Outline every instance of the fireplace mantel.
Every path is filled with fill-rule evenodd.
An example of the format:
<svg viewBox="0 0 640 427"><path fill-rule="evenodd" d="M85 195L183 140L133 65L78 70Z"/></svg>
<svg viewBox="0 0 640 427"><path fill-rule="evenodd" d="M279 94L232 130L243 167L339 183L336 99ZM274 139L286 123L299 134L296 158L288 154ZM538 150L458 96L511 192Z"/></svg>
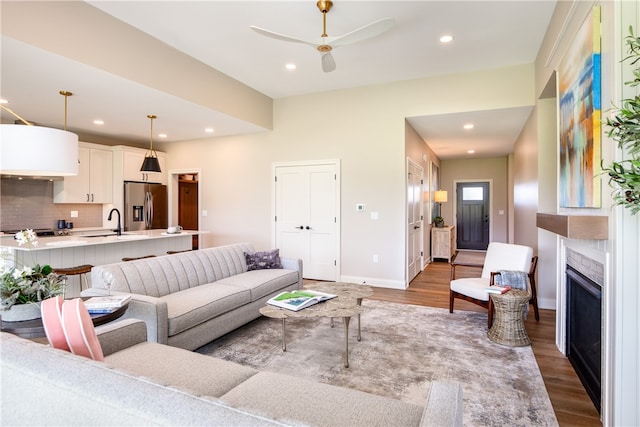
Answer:
<svg viewBox="0 0 640 427"><path fill-rule="evenodd" d="M604 240L608 239L608 216L597 216L556 214L546 213L537 213L536 218L536 223L537 227L568 238L575 239Z"/></svg>

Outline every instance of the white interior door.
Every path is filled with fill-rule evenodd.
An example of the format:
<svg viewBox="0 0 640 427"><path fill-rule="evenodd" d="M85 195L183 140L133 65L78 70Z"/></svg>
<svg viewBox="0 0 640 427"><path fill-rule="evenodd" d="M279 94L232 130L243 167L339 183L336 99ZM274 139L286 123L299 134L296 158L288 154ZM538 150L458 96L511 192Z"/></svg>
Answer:
<svg viewBox="0 0 640 427"><path fill-rule="evenodd" d="M339 210L338 202L339 198L338 169L336 162L279 165L275 166L275 188L274 195L275 217L275 247L280 249L281 256L303 259L303 274L305 278L320 280L338 280L338 260L339 224L337 214Z"/></svg>
<svg viewBox="0 0 640 427"><path fill-rule="evenodd" d="M423 233L422 192L424 171L422 167L413 162L408 159L407 166L407 285L420 271L423 264Z"/></svg>

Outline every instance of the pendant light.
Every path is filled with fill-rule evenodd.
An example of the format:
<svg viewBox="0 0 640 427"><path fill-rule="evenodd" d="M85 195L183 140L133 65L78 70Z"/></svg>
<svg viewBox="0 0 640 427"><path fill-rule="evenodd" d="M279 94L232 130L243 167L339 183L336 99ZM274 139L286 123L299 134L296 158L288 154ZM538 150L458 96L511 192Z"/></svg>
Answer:
<svg viewBox="0 0 640 427"><path fill-rule="evenodd" d="M153 148L153 141L152 143L153 136L153 120L157 118L155 115L146 115L150 120L150 145L149 149L146 154L142 165L140 171L147 172L161 172L161 170L156 152Z"/></svg>
<svg viewBox="0 0 640 427"><path fill-rule="evenodd" d="M0 103L0 109L7 111L23 124L0 124L0 172L4 175L54 177L78 175L78 136L73 133L66 131L67 107L67 97L72 95L72 92L62 91L59 93L65 97L64 130L34 125L18 115L9 108Z"/></svg>

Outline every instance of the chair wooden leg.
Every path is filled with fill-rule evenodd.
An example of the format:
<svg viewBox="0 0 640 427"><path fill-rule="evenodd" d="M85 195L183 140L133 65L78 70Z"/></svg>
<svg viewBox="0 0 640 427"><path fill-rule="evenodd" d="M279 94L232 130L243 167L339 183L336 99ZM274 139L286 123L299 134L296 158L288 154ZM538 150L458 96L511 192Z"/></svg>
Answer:
<svg viewBox="0 0 640 427"><path fill-rule="evenodd" d="M454 303L454 298L453 293L450 289L450 295L449 308L449 312L452 313L453 313Z"/></svg>
<svg viewBox="0 0 640 427"><path fill-rule="evenodd" d="M531 287L532 297L531 295L530 303L533 304L534 309L534 313L536 321L540 320L538 305L536 284L535 275L535 271L537 266L538 256L533 256L532 261L531 268L529 274L529 280Z"/></svg>

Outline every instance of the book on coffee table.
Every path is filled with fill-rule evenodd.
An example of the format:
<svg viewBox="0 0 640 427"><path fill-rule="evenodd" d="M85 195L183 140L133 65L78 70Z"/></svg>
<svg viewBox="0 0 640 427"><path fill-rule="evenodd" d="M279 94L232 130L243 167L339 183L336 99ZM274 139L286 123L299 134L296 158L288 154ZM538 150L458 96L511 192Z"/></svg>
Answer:
<svg viewBox="0 0 640 427"><path fill-rule="evenodd" d="M131 298L131 295L113 295L109 296L104 296L92 297L83 302L85 306L89 312L98 312L99 309L101 313L109 309L117 309L128 303Z"/></svg>
<svg viewBox="0 0 640 427"><path fill-rule="evenodd" d="M310 290L294 290L296 291L283 292L273 297L267 301L267 304L294 311L298 311L318 303L324 301L337 297L337 295Z"/></svg>

